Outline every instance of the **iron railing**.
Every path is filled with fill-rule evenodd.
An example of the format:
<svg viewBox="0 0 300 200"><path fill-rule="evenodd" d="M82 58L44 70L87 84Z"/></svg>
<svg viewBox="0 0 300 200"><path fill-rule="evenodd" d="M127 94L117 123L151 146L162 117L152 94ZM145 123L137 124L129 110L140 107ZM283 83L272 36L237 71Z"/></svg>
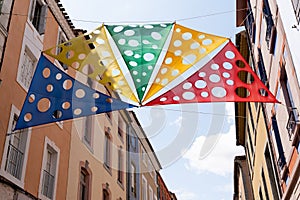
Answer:
<svg viewBox="0 0 300 200"><path fill-rule="evenodd" d="M21 178L23 163L23 152L22 152L12 144L9 144L7 158L6 166L5 170L9 173L15 177L20 180Z"/></svg>
<svg viewBox="0 0 300 200"><path fill-rule="evenodd" d="M53 198L54 181L54 176L49 173L48 171L44 170L43 173L43 179L42 194L51 199Z"/></svg>

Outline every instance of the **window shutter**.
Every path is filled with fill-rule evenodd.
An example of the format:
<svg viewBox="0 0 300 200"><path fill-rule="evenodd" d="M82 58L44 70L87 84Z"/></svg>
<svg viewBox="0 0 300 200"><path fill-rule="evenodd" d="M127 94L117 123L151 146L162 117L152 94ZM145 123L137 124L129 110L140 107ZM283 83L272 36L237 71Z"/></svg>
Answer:
<svg viewBox="0 0 300 200"><path fill-rule="evenodd" d="M47 8L48 10L47 5L43 5L41 11L40 19L38 29L39 34L41 34L41 35L45 33L46 20L47 10Z"/></svg>

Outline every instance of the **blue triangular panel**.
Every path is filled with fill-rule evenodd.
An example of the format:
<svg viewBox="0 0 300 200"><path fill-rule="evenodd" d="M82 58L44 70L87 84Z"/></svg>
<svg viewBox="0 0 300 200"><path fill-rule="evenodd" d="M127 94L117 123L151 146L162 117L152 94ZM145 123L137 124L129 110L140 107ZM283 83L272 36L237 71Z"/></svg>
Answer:
<svg viewBox="0 0 300 200"><path fill-rule="evenodd" d="M79 82L59 69L45 57L41 55L33 78L15 129L16 130L35 126L59 121L112 111L135 107L135 106L111 97L97 91Z"/></svg>

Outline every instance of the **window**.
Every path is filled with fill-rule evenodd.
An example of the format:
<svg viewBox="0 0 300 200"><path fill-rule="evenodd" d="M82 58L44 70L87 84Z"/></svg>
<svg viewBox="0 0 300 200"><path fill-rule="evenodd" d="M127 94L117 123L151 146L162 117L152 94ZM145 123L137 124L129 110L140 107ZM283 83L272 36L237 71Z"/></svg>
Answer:
<svg viewBox="0 0 300 200"><path fill-rule="evenodd" d="M43 0L32 0L30 17L30 21L31 21L33 25L39 33L40 34L44 34L46 21L47 7L42 1Z"/></svg>
<svg viewBox="0 0 300 200"><path fill-rule="evenodd" d="M18 72L18 76L17 79L20 84L26 89L28 89L30 85L32 78L33 77L36 65L36 59L32 54L26 46L23 56L23 60Z"/></svg>
<svg viewBox="0 0 300 200"><path fill-rule="evenodd" d="M123 138L124 134L126 131L126 125L121 116L119 116L118 119L118 135L122 138Z"/></svg>
<svg viewBox="0 0 300 200"><path fill-rule="evenodd" d="M153 200L153 188L152 190L151 186L149 186L149 200Z"/></svg>
<svg viewBox="0 0 300 200"><path fill-rule="evenodd" d="M6 171L14 177L18 179L19 180L21 180L22 175L22 171L24 163L24 156L26 148L28 129L19 130L14 132L12 131L14 128L16 124L18 118L18 114L13 114L13 118L11 131L10 133L7 154L5 167L5 171Z"/></svg>
<svg viewBox="0 0 300 200"><path fill-rule="evenodd" d="M93 123L93 116L87 116L84 121L85 125L84 123L84 136L83 136L85 143L89 145L91 148L92 144L92 139Z"/></svg>
<svg viewBox="0 0 300 200"><path fill-rule="evenodd" d="M147 181L143 175L142 178L142 200L147 200Z"/></svg>
<svg viewBox="0 0 300 200"><path fill-rule="evenodd" d="M274 25L274 24L271 11L268 0L263 0L263 15L265 19L267 27L265 39L267 43L268 47L269 47L271 37L272 29Z"/></svg>
<svg viewBox="0 0 300 200"><path fill-rule="evenodd" d="M103 189L103 200L109 200L109 192L105 189Z"/></svg>
<svg viewBox="0 0 300 200"><path fill-rule="evenodd" d="M142 155L142 159L145 166L147 166L147 155L143 147L142 148L142 153L141 151Z"/></svg>
<svg viewBox="0 0 300 200"><path fill-rule="evenodd" d="M123 158L122 151L122 147L120 147L118 151L118 182L122 184L123 184Z"/></svg>
<svg viewBox="0 0 300 200"><path fill-rule="evenodd" d="M265 175L263 170L262 168L261 177L262 175L263 187L265 192L266 200L269 200L268 188L267 187Z"/></svg>
<svg viewBox="0 0 300 200"><path fill-rule="evenodd" d="M89 175L86 169L85 168L81 168L80 178L80 182L79 193L80 191L79 199L82 200L88 200L89 198Z"/></svg>
<svg viewBox="0 0 300 200"><path fill-rule="evenodd" d="M299 25L300 21L300 0L292 0L292 4L293 4L294 11L296 18L296 19Z"/></svg>
<svg viewBox="0 0 300 200"><path fill-rule="evenodd" d="M105 142L104 157L104 163L107 168L110 169L111 163L111 140L110 135L107 131L105 134Z"/></svg>
<svg viewBox="0 0 300 200"><path fill-rule="evenodd" d="M60 30L58 36L58 40L57 45L61 44L67 41L67 40L63 32ZM62 66L64 70L67 70L68 68L68 66L63 63L59 61L60 65ZM62 48L61 47L57 47L56 52L57 55L61 53L62 52ZM69 58L70 56L69 51L66 55L66 58Z"/></svg>
<svg viewBox="0 0 300 200"><path fill-rule="evenodd" d="M2 11L3 1L5 0L0 0L0 13Z"/></svg>
<svg viewBox="0 0 300 200"><path fill-rule="evenodd" d="M131 164L131 172L130 177L131 187L131 191L134 195L136 198L136 169L134 164L132 162Z"/></svg>
<svg viewBox="0 0 300 200"><path fill-rule="evenodd" d="M44 167L42 174L43 174L42 185L42 194L50 199L54 199L54 194L56 171L58 156L58 154L48 143L47 146L45 154L46 154L44 159L46 160L46 164L45 162Z"/></svg>

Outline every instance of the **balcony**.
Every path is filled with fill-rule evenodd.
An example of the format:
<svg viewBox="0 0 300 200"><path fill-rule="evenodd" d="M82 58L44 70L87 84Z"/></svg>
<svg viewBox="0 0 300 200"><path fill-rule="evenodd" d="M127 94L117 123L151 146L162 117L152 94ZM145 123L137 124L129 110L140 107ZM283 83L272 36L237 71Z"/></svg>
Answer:
<svg viewBox="0 0 300 200"><path fill-rule="evenodd" d="M8 154L7 159L6 166L5 170L13 176L20 180L21 178L22 169L23 165L23 152L22 152L12 144L9 144L8 150Z"/></svg>

